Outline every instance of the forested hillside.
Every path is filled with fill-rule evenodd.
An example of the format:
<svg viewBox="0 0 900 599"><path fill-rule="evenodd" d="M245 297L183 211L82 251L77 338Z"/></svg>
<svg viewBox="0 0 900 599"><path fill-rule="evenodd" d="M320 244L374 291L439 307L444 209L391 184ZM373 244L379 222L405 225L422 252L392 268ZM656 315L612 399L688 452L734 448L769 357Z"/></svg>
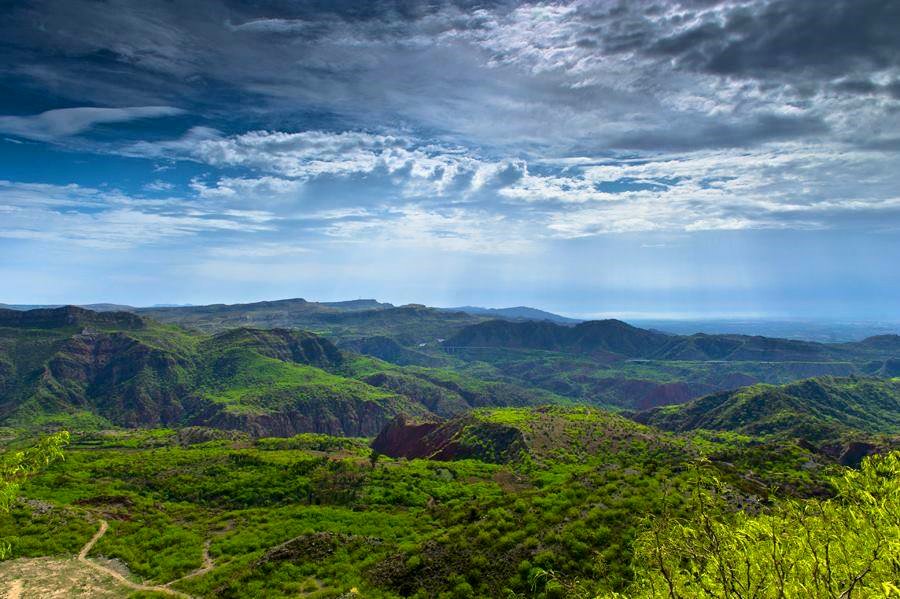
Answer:
<svg viewBox="0 0 900 599"><path fill-rule="evenodd" d="M781 386L756 385L727 392L713 394L682 405L659 408L641 413L636 417L641 421L667 430L686 431L698 429L727 430L749 435L774 435L784 437L799 437L815 442L839 441L849 435L870 434L900 435L900 379L846 378L823 377L805 380Z"/></svg>
<svg viewBox="0 0 900 599"><path fill-rule="evenodd" d="M237 328L210 335L159 323L130 313L112 312L97 313L74 307L24 312L0 310L0 422L17 426L65 425L81 428L203 425L247 431L257 435L290 435L304 431L351 436L375 435L397 413L448 416L476 405L524 405L558 401L550 392L528 389L500 381L487 382L437 369L410 369L342 352L325 338L298 330Z"/></svg>
<svg viewBox="0 0 900 599"><path fill-rule="evenodd" d="M808 587L819 594L884 590L895 574L897 467L890 449L900 447L900 380L888 376L896 347L890 335L854 344L828 345L734 336L670 336L609 320L562 326L547 322L489 321L464 327L452 338L415 344L397 332L394 308L363 303L328 307L324 314L346 317L362 336L325 336L295 328L205 325L203 331L155 321L145 315L74 308L0 312L0 400L6 473L16 481L0 531L9 560L0 564L0 583L21 585L25 597L51 596L81 587L94 596L309 597L694 597L700 588L770 597ZM21 472L14 468L38 437L63 429L72 434L65 459ZM434 313L416 308L404 312L404 327L435 325ZM822 574L823 557L808 550L808 539L830 550L831 574ZM710 559L743 576L738 582L709 567Z"/></svg>
<svg viewBox="0 0 900 599"><path fill-rule="evenodd" d="M367 440L311 435L274 439L196 429L90 433L74 436L65 458L22 488L26 498L0 526L0 537L11 538L14 561L0 567L0 581L42 566L48 573L39 579L46 588L61 582L51 573L66 566L78 575L81 562L67 563L99 530L104 532L85 558L104 565L111 558L126 566L129 579L199 597L290 596L441 597L492 597L508 595L551 597L639 596L659 589L650 524L695 523L697 488L716 492L716 526L739 533L751 517L781 516L794 500L813 509L823 500L837 509L859 509L856 498L829 500L843 489L831 479L842 471L833 459L793 442L722 435L666 433L593 408L489 408L450 420L437 435L386 435L404 444L375 444L382 453L372 453ZM859 588L877 588L891 571L887 552L873 558L864 552L874 567ZM680 528L657 540L675 552ZM874 531L856 526L854 533L863 545ZM691 597L691 578L679 570L679 583ZM114 579L94 583L125 595ZM834 572L851 571L857 562L841 562ZM896 485L896 472L877 470L892 478L877 484ZM877 533L890 540L891 529L881 527ZM740 559L729 544L728 560ZM784 543L795 560L798 548ZM709 551L699 537L696 550ZM775 571L760 561L760 570Z"/></svg>

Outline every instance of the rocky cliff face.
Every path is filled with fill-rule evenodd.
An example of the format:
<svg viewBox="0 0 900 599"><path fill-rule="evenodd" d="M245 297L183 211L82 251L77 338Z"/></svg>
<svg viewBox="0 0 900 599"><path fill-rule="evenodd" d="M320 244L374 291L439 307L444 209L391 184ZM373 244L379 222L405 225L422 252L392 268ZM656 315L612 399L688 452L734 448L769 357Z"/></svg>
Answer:
<svg viewBox="0 0 900 599"><path fill-rule="evenodd" d="M417 422L404 415L400 415L388 423L379 433L372 443L372 447L375 451L391 457L426 458L433 454L437 448L427 441L429 436L442 426L439 421L431 421Z"/></svg>
<svg viewBox="0 0 900 599"><path fill-rule="evenodd" d="M81 408L94 408L105 414L114 415L114 421L126 426L153 426L177 422L183 413L181 399L188 391L184 372L190 365L171 354L144 344L121 333L93 333L76 335L64 342L43 368L36 394L44 405L71 405Z"/></svg>
<svg viewBox="0 0 900 599"><path fill-rule="evenodd" d="M431 421L420 421L401 415L389 423L378 435L371 445L375 451L392 457L421 458L444 460L475 458L494 463L504 463L516 460L527 450L523 433L514 427L483 421L468 415L441 422Z"/></svg>
<svg viewBox="0 0 900 599"><path fill-rule="evenodd" d="M409 407L398 401L389 401L382 403L349 400L339 401L304 401L296 407L265 414L244 414L229 412L214 404L206 403L191 415L190 424L199 425L226 430L240 430L256 437L274 436L279 437L288 437L301 433L317 433L335 436L360 437L373 437L390 421Z"/></svg>

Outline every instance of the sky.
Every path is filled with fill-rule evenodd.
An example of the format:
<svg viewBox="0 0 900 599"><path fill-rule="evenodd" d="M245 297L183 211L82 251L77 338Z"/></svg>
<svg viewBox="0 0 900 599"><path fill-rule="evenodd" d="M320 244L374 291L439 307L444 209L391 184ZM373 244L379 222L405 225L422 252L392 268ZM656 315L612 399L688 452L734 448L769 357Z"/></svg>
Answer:
<svg viewBox="0 0 900 599"><path fill-rule="evenodd" d="M329 0L191 0L30 0L3 3L0 39L0 303L229 303L295 297L319 300L366 298L433 305L535 306L570 315L900 319L900 3L893 0L648 0L544 2Z"/></svg>

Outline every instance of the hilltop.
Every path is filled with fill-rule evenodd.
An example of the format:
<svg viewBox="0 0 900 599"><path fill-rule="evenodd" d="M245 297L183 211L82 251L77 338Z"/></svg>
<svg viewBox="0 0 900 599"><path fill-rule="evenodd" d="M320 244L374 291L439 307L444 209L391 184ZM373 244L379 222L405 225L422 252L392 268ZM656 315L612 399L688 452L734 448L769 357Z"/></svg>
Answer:
<svg viewBox="0 0 900 599"><path fill-rule="evenodd" d="M636 420L664 429L681 432L699 429L726 430L748 435L799 438L821 445L839 443L847 439L866 439L879 435L900 436L900 379L889 379L820 377L777 386L760 384L710 395L681 405L659 408L636 414Z"/></svg>
<svg viewBox="0 0 900 599"><path fill-rule="evenodd" d="M420 458L447 460L474 458L493 463L505 463L532 460L580 461L602 453L616 454L633 451L639 446L641 451L666 450L673 454L686 455L683 448L678 448L653 429L612 413L589 407L542 406L534 408L490 408L480 409L443 421L425 421L400 415L386 426L373 441L372 446L376 451L392 457Z"/></svg>

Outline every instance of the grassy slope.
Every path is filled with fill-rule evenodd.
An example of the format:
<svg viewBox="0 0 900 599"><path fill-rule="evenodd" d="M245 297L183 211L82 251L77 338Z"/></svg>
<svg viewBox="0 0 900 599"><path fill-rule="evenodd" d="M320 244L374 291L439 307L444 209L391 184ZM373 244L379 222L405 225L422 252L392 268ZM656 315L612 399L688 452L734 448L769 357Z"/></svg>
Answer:
<svg viewBox="0 0 900 599"><path fill-rule="evenodd" d="M529 437L529 455L506 466L471 460L445 462L382 459L373 470L364 443L307 435L296 439L224 440L181 446L176 432L150 431L78 437L67 458L27 484L24 491L29 501L16 507L10 519L0 519L0 536L15 536L14 555L73 554L96 529L89 516L101 513L111 526L94 553L122 559L135 574L158 583L169 582L200 566L202 545L208 540L216 566L211 573L174 586L200 597L290 596L313 591L332 597L356 589L364 597L437 596L504 596L509 591L530 596L554 596L541 570L571 583L577 580L596 592L622 588L629 580L632 543L642 529L644 516L677 509L694 484L696 457L711 458L705 468L728 484L734 504L764 500L772 483L802 493L817 492L829 467L795 445L762 445L734 437L676 437L594 409L505 409L476 411L478 422L519 429Z"/></svg>
<svg viewBox="0 0 900 599"><path fill-rule="evenodd" d="M860 433L900 435L900 379L883 380L851 377L845 378L825 377L801 381L781 386L756 385L729 392L717 393L680 406L671 406L650 411L639 416L640 420L668 429L680 431L698 429L729 430L747 434L763 435L772 434L803 437L813 441L824 441L840 437L849 433Z"/></svg>
<svg viewBox="0 0 900 599"><path fill-rule="evenodd" d="M311 398L352 398L360 401L377 402L392 397L391 393L380 390L365 383L330 373L316 367L279 360L261 355L249 349L232 348L216 356L209 367L201 370L199 376L199 392L201 396L214 402L225 405L227 410L237 413L266 413L294 407Z"/></svg>

